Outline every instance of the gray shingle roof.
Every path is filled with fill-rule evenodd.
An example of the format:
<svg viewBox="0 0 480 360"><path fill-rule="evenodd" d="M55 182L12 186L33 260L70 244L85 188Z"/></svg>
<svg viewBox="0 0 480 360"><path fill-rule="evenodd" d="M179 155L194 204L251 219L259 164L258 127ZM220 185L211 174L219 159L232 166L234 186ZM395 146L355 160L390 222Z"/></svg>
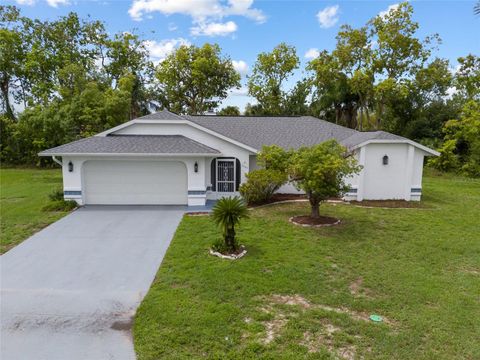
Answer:
<svg viewBox="0 0 480 360"><path fill-rule="evenodd" d="M264 145L269 145L276 144L286 149L293 148L298 148L302 146L311 146L333 138L340 142L354 135L357 131L309 116L287 117L252 117L242 116L238 117L222 116L186 116L186 118L195 123L245 144L259 150Z"/></svg>
<svg viewBox="0 0 480 360"><path fill-rule="evenodd" d="M162 110L160 111L155 113L149 114L139 118L137 119L146 120L185 120L184 118L179 115L178 115L167 110Z"/></svg>
<svg viewBox="0 0 480 360"><path fill-rule="evenodd" d="M214 149L181 135L111 135L107 136L95 136L83 139L59 146L39 153L40 156L46 156L68 154L80 154L84 153L95 154L168 154L220 154L218 150Z"/></svg>
<svg viewBox="0 0 480 360"><path fill-rule="evenodd" d="M188 120L259 151L262 146L276 144L286 149L292 148L296 149L302 146L311 146L333 138L346 147L351 148L369 140L392 140L407 141L408 139L383 131L361 132L310 116L212 116L204 115L200 116L178 115L163 109L162 111L144 116L137 120ZM105 136L96 136L80 140L41 152L40 156L48 156L74 153L79 154L84 153L125 154L218 154L219 151L180 135L111 135ZM423 145L417 144L427 150Z"/></svg>
<svg viewBox="0 0 480 360"><path fill-rule="evenodd" d="M405 140L405 138L397 135L382 131L362 132L356 131L353 135L341 141L342 145L348 147L352 147L356 145L360 144L366 141L375 139L382 140Z"/></svg>
<svg viewBox="0 0 480 360"><path fill-rule="evenodd" d="M258 150L264 145L276 144L287 149L292 148L296 149L302 146L311 146L333 138L343 145L350 148L363 142L376 139L385 140L408 140L403 137L382 131L362 132L310 116L245 116L185 115L181 116L165 110L139 118L143 120L188 120Z"/></svg>

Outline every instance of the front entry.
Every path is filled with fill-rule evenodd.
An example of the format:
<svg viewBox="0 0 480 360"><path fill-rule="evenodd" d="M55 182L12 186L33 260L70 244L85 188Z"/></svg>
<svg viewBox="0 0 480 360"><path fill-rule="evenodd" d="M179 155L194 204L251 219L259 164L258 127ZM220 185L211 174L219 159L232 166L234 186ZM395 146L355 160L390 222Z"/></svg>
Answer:
<svg viewBox="0 0 480 360"><path fill-rule="evenodd" d="M217 167L216 175L216 188L218 193L230 193L235 192L236 184L236 172L235 159L216 159L216 169Z"/></svg>

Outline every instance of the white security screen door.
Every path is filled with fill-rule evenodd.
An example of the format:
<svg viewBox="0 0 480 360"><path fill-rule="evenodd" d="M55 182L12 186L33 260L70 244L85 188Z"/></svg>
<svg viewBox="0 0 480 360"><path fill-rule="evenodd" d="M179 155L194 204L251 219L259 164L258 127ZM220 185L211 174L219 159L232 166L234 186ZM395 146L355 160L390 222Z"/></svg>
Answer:
<svg viewBox="0 0 480 360"><path fill-rule="evenodd" d="M225 193L234 192L235 190L235 181L236 177L235 170L235 159L216 159L217 163L217 171L216 188L217 192Z"/></svg>

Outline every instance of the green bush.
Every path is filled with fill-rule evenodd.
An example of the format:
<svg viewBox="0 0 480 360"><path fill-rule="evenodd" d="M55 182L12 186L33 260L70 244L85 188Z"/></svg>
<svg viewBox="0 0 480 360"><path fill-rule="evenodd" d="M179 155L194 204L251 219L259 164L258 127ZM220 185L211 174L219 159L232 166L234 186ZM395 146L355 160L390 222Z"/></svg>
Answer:
<svg viewBox="0 0 480 360"><path fill-rule="evenodd" d="M259 204L267 202L273 195L287 180L286 174L278 170L266 169L259 169L251 172L246 175L247 181L241 185L239 190L242 196L248 204Z"/></svg>
<svg viewBox="0 0 480 360"><path fill-rule="evenodd" d="M49 203L42 208L42 210L47 212L62 211L70 211L77 207L77 203L75 201L69 200L62 200L64 199L60 200L53 201Z"/></svg>
<svg viewBox="0 0 480 360"><path fill-rule="evenodd" d="M48 195L48 196L50 200L56 202L54 201L59 201L64 200L64 194L63 189L59 188L54 190Z"/></svg>

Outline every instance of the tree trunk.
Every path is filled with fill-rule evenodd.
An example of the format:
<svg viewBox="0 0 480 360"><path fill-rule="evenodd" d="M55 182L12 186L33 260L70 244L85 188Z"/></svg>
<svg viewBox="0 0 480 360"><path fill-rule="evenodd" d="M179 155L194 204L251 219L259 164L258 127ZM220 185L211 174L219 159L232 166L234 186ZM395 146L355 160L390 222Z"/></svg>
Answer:
<svg viewBox="0 0 480 360"><path fill-rule="evenodd" d="M367 126L370 126L371 122L370 117L368 105L367 105L365 109L367 122Z"/></svg>
<svg viewBox="0 0 480 360"><path fill-rule="evenodd" d="M230 227L232 228L227 228L227 230L225 236L225 243L228 250L233 252L234 251L236 250L235 235L235 231L234 227Z"/></svg>
<svg viewBox="0 0 480 360"><path fill-rule="evenodd" d="M318 218L320 217L319 213L319 209L320 201L310 193L311 194L307 194L308 196L311 207L311 217L314 218Z"/></svg>
<svg viewBox="0 0 480 360"><path fill-rule="evenodd" d="M0 84L2 96L4 99L5 109L7 117L14 121L16 120L15 115L11 106L9 96L9 81L7 77L3 78L2 79L1 84Z"/></svg>

